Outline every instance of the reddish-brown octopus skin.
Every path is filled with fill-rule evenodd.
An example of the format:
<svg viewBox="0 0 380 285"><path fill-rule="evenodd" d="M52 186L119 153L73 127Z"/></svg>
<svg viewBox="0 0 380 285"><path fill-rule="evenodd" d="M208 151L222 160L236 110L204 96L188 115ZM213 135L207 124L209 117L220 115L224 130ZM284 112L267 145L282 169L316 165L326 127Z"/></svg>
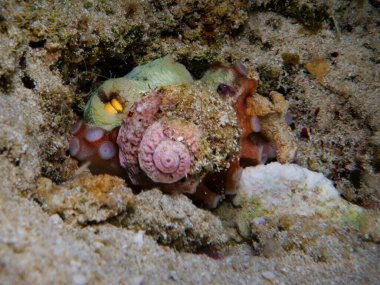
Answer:
<svg viewBox="0 0 380 285"><path fill-rule="evenodd" d="M198 200L202 200L205 204L212 208L215 204L216 196L208 193L213 192L222 193L226 195L232 195L236 194L236 185L241 173L242 167L253 166L261 163L265 163L268 159L272 159L276 157L275 150L273 146L258 132L260 125L259 119L255 117L254 128L252 128L252 118L247 113L247 98L255 94L257 82L247 76L247 71L242 64L238 63L229 68L233 70L235 78L235 85L241 88L237 88L223 84L219 85L217 91L221 96L228 96L233 97L237 89L241 92L235 100L234 106L240 131L240 150L238 156L230 160L230 166L227 170L223 170L217 173L212 173L206 176L202 183L200 188L201 193L196 193ZM222 66L216 68L227 68Z"/></svg>
<svg viewBox="0 0 380 285"><path fill-rule="evenodd" d="M232 195L236 194L236 181L238 178L242 166L258 165L261 161L262 145L252 143L249 136L252 132L250 118L246 113L247 104L246 103L247 98L255 93L256 87L256 80L247 77L247 71L242 64L237 63L231 67L235 76L235 81L240 88L240 93L235 101L234 106L240 131L240 151L238 157L232 158L230 161L230 165L229 169L213 174L208 175L204 180L202 184L201 194L198 194L208 207L214 208L216 198L215 196L207 193L214 191L228 195ZM219 86L218 88L218 92L223 91L223 95L226 93L231 93L232 89L225 86ZM211 178L212 181L213 177L215 181L222 181L219 183L208 183Z"/></svg>
<svg viewBox="0 0 380 285"><path fill-rule="evenodd" d="M241 68L236 65L233 68L237 76L237 80L241 82L242 88L241 95L238 97L234 107L236 112L237 117L240 130L240 145L239 162L245 161L245 164L250 164L255 165L260 163L260 155L259 146L255 145L250 141L249 136L252 132L250 117L246 113L247 106L246 102L247 98L255 93L256 87L256 81L253 79L247 78L246 75L241 72Z"/></svg>
<svg viewBox="0 0 380 285"><path fill-rule="evenodd" d="M107 131L97 127L88 127L81 119L72 127L71 131L72 137L69 143L69 154L81 162L89 162L89 169L95 174L107 173L113 175L122 176L124 172L119 163L118 154L119 149L116 143L116 139L118 131L118 127L111 131Z"/></svg>

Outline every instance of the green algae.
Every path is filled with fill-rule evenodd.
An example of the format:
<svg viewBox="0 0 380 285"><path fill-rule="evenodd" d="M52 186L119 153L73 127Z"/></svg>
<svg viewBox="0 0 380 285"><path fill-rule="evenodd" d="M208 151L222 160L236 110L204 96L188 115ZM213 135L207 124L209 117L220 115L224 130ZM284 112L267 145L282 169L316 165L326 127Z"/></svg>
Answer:
<svg viewBox="0 0 380 285"><path fill-rule="evenodd" d="M84 118L87 123L109 130L120 125L122 118L122 114L128 113L133 104L146 93L151 90L163 86L187 83L191 83L193 80L191 75L182 64L175 62L171 56L165 56L141 66L135 67L132 71L122 78L116 78L105 81L91 97L86 106L84 112ZM120 101L124 108L123 113L111 114L105 111L105 104L115 98Z"/></svg>
<svg viewBox="0 0 380 285"><path fill-rule="evenodd" d="M211 88L211 90L212 90L216 91L218 87L221 83L226 84L232 86L235 80L233 72L230 70L218 68L219 69L212 69L207 71L201 79L202 82Z"/></svg>
<svg viewBox="0 0 380 285"><path fill-rule="evenodd" d="M257 70L260 76L260 83L257 90L259 94L264 94L262 95L269 94L272 90L277 90L280 80L281 72L279 69L275 69L267 65L263 64L262 64L257 67Z"/></svg>
<svg viewBox="0 0 380 285"><path fill-rule="evenodd" d="M314 5L306 3L303 3L303 1L283 0L273 0L268 3L262 6L258 6L255 1L250 1L251 7L251 11L255 11L257 10L261 11L265 10L274 11L285 16L294 18L304 26L306 30L312 33L316 33L322 29L324 24L325 23L330 21L329 9L327 5Z"/></svg>
<svg viewBox="0 0 380 285"><path fill-rule="evenodd" d="M357 230L364 230L367 224L368 220L368 216L362 209L357 206L353 205L349 205L345 211L344 212L342 220L343 224L344 225L348 227L353 228Z"/></svg>

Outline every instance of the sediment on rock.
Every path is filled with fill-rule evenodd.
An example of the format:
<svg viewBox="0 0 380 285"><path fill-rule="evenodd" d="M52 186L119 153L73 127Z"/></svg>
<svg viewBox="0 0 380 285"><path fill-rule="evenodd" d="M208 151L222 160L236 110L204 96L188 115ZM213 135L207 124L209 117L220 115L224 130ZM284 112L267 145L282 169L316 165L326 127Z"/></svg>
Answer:
<svg viewBox="0 0 380 285"><path fill-rule="evenodd" d="M103 175L93 176L89 174L83 174L73 179L59 185L54 184L50 179L44 178L40 178L37 182L36 198L41 204L42 208L52 215L57 214L63 218L68 223L76 222L83 225L90 223L98 223L103 222L131 208L134 203L134 195L131 189L126 186L123 179L107 175Z"/></svg>
<svg viewBox="0 0 380 285"><path fill-rule="evenodd" d="M209 212L198 208L185 195L166 195L157 189L146 191L135 196L122 179L106 175L93 176L85 173L58 186L49 179L41 177L37 182L37 188L35 197L45 211L52 215L58 214L65 222L85 226L91 224L96 224L104 222L111 223L120 227L146 232L161 244L170 246L182 251L193 251L203 247L208 247L214 250L222 250L228 239L220 220Z"/></svg>
<svg viewBox="0 0 380 285"><path fill-rule="evenodd" d="M121 215L115 219L115 223L124 227L132 229L142 229L155 238L160 244L172 246L179 250L192 251L202 247L209 247L213 249L222 251L228 239L227 235L220 220L211 213L206 210L200 209L195 206L190 199L183 195L165 195L158 189L148 190L137 195L133 213Z"/></svg>

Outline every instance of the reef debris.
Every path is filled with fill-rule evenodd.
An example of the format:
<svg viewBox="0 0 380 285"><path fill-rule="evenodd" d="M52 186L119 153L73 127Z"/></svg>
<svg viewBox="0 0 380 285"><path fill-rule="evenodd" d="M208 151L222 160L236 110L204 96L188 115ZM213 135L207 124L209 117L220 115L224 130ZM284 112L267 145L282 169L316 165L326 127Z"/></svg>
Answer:
<svg viewBox="0 0 380 285"><path fill-rule="evenodd" d="M69 223L74 222L81 224L85 224L93 222L102 222L125 211L133 205L134 197L131 189L126 186L123 179L105 174L96 176L87 173L77 177L60 185L54 184L49 178L39 178L37 185L36 198L41 204L43 209L53 215L57 214Z"/></svg>
<svg viewBox="0 0 380 285"><path fill-rule="evenodd" d="M141 229L156 239L160 244L169 245L179 249L191 252L203 247L211 247L222 252L228 240L228 237L220 219L209 212L198 208L185 195L164 195L158 188L148 191L144 191L137 195L133 213L127 213L119 216L114 219L114 223L130 229Z"/></svg>
<svg viewBox="0 0 380 285"><path fill-rule="evenodd" d="M40 178L37 183L36 199L51 216L57 215L68 223L83 225L102 223L106 221L116 225L139 231L146 232L161 244L169 245L181 250L192 252L202 248L211 248L215 251L222 252L228 237L220 220L209 212L198 208L185 195L165 195L157 188L134 195L123 179L108 175L92 175L87 171L72 180L59 185L46 178Z"/></svg>

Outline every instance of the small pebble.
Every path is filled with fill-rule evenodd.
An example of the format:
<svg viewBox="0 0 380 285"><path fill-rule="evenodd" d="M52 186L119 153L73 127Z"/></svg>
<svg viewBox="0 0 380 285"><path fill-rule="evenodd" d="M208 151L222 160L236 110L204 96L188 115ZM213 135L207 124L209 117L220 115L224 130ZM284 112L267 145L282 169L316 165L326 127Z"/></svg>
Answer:
<svg viewBox="0 0 380 285"><path fill-rule="evenodd" d="M269 271L264 271L263 273L262 271L262 275L265 279L269 280L273 280L275 278L275 274Z"/></svg>
<svg viewBox="0 0 380 285"><path fill-rule="evenodd" d="M85 276L80 274L77 274L73 276L73 283L76 285L85 285L87 282L87 280Z"/></svg>
<svg viewBox="0 0 380 285"><path fill-rule="evenodd" d="M144 283L144 276L135 276L131 278L130 277L129 284L134 285L140 285Z"/></svg>
<svg viewBox="0 0 380 285"><path fill-rule="evenodd" d="M58 214L55 214L51 216L50 215L49 219L52 223L56 225L57 224L58 224L62 223L62 219L61 218Z"/></svg>
<svg viewBox="0 0 380 285"><path fill-rule="evenodd" d="M133 239L133 240L137 245L138 248L141 248L143 246L144 242L144 232L142 231L138 231L140 232L137 232Z"/></svg>
<svg viewBox="0 0 380 285"><path fill-rule="evenodd" d="M254 219L255 226L256 225L264 225L266 224L266 220L265 219L261 217L258 217Z"/></svg>

